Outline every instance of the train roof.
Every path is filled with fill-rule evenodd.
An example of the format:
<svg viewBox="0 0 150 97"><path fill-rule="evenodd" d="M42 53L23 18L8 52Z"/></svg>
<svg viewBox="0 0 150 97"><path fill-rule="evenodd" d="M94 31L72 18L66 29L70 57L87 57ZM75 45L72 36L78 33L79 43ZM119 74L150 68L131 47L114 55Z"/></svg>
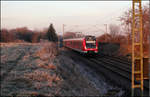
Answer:
<svg viewBox="0 0 150 97"><path fill-rule="evenodd" d="M74 38L68 39L64 39L64 41L73 40L82 40L88 37L95 37L96 39L96 37L91 35L87 35L81 38Z"/></svg>
<svg viewBox="0 0 150 97"><path fill-rule="evenodd" d="M85 37L81 38L74 38L68 39L64 39L64 41L73 40L83 40Z"/></svg>

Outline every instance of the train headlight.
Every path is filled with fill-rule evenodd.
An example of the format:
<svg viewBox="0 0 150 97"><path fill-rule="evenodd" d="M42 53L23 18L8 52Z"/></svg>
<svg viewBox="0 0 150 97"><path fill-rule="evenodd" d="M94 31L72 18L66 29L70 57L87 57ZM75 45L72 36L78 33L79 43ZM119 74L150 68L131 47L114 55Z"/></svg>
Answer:
<svg viewBox="0 0 150 97"><path fill-rule="evenodd" d="M95 53L98 53L98 51L95 51Z"/></svg>

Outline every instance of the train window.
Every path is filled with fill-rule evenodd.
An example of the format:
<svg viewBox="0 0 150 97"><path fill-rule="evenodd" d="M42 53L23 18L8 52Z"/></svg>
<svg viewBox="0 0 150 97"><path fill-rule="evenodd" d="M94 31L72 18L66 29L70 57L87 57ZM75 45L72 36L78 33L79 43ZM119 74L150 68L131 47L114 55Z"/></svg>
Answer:
<svg viewBox="0 0 150 97"><path fill-rule="evenodd" d="M85 37L86 41L89 41L96 40L95 36L87 36Z"/></svg>
<svg viewBox="0 0 150 97"><path fill-rule="evenodd" d="M89 48L96 48L96 40L95 36L88 36L84 39L86 39L86 47Z"/></svg>

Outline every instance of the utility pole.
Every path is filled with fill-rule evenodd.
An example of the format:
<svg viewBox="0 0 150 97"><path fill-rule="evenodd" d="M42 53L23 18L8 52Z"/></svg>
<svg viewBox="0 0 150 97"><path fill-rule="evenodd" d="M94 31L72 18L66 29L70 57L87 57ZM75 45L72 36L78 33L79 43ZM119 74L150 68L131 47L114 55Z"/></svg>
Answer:
<svg viewBox="0 0 150 97"><path fill-rule="evenodd" d="M64 33L65 27L64 29L65 25L64 23L63 25L63 40L64 38Z"/></svg>
<svg viewBox="0 0 150 97"><path fill-rule="evenodd" d="M63 30L62 37L62 42L64 39L64 34L65 28L65 24L62 25ZM63 45L64 47L64 44Z"/></svg>
<svg viewBox="0 0 150 97"><path fill-rule="evenodd" d="M107 24L104 24L104 25L106 28L105 37L105 41L107 41L106 37L107 31Z"/></svg>
<svg viewBox="0 0 150 97"><path fill-rule="evenodd" d="M57 46L58 50L57 48L58 51L58 55L59 54L60 46L60 42L59 31L57 37L58 37Z"/></svg>
<svg viewBox="0 0 150 97"><path fill-rule="evenodd" d="M106 35L107 33L107 24L103 24L106 26Z"/></svg>

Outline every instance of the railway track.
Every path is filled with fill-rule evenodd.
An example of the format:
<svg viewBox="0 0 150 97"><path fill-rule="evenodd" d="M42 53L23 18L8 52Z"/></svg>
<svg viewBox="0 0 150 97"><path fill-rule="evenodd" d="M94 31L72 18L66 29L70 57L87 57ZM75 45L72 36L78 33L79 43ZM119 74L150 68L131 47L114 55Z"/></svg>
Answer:
<svg viewBox="0 0 150 97"><path fill-rule="evenodd" d="M81 56L81 55L75 52L72 52L77 56L72 58L79 58L76 60L80 60L83 61L88 64L91 68L95 69L96 72L101 73L108 79L110 80L110 82L115 84L121 87L122 87L129 92L129 94L127 95L131 94L130 92L131 90L131 65L130 61L127 61L124 59L119 58L110 56L102 55L100 56L98 55L94 57ZM147 96L149 95L149 80L145 80L144 83L144 95ZM139 90L136 90L136 95L139 95Z"/></svg>
<svg viewBox="0 0 150 97"><path fill-rule="evenodd" d="M116 66L118 67L121 68L127 71L126 72L128 72L128 77L131 80L131 74L132 72L131 71L132 71L131 65L132 64L131 61L129 61L127 59L125 60L125 59L122 60L122 59L118 59L118 57L111 57L111 56L107 56L103 58L112 63L117 64L119 63L119 65ZM144 81L144 86L145 86L145 88L149 88L149 80L146 80ZM118 59L118 60L117 59ZM123 68L122 67L123 67Z"/></svg>
<svg viewBox="0 0 150 97"><path fill-rule="evenodd" d="M130 68L132 67L130 67L132 63L130 59L125 58L117 56L116 56L102 55L106 58L107 58L111 59L120 63L123 63L124 64ZM130 66L128 66L128 65L129 65Z"/></svg>
<svg viewBox="0 0 150 97"><path fill-rule="evenodd" d="M122 63L122 62L119 61L121 60L116 61L118 60L114 60L110 57L111 58L105 57L103 59L101 58L96 58L95 60L97 61L98 59L98 62L102 62L108 64L107 66L110 66L110 70L111 68L115 68L116 71L113 72L116 72L122 76L128 78L130 81L131 79L131 66L130 68L131 64L130 66ZM148 85L148 80L145 80L145 84L144 87L148 89L149 88Z"/></svg>

